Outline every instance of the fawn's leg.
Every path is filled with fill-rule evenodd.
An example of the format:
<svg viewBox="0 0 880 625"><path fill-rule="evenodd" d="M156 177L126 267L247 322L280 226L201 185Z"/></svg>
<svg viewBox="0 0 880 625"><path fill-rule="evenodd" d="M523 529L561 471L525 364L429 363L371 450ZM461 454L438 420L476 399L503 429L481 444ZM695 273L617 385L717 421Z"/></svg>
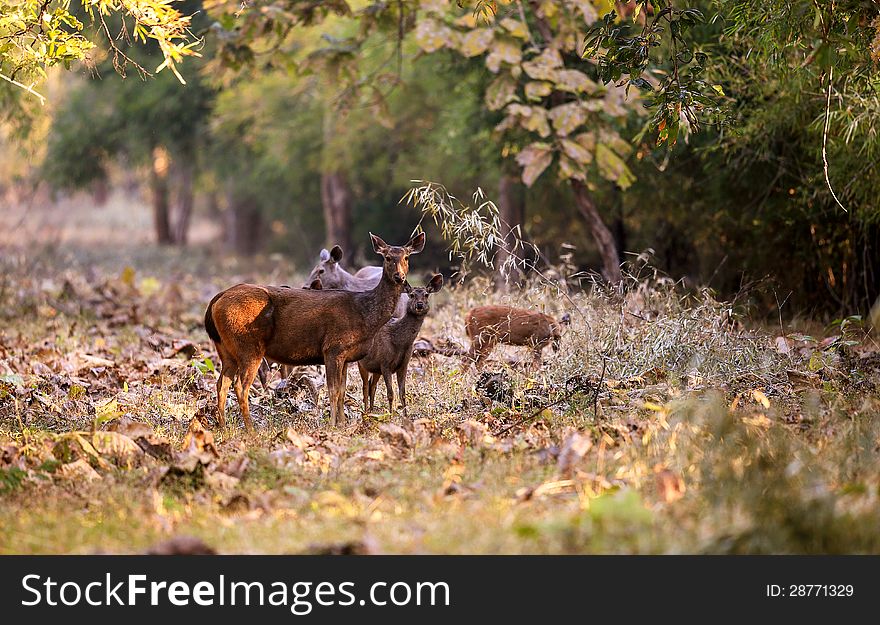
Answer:
<svg viewBox="0 0 880 625"><path fill-rule="evenodd" d="M258 371L258 376L262 387L264 391L268 391L268 378L270 371L270 367L267 361L265 359L261 361Z"/></svg>
<svg viewBox="0 0 880 625"><path fill-rule="evenodd" d="M541 368L542 362L542 354L543 346L537 346L532 349L532 361L531 366L533 372L537 372Z"/></svg>
<svg viewBox="0 0 880 625"><path fill-rule="evenodd" d="M405 387L408 362L404 362L400 369L396 372L399 400L402 412L404 416L407 416L406 397L406 392Z"/></svg>
<svg viewBox="0 0 880 625"><path fill-rule="evenodd" d="M370 374L362 364L358 361L358 368L362 381L362 385L364 408L364 414L368 413L370 409L370 401L369 384Z"/></svg>
<svg viewBox="0 0 880 625"><path fill-rule="evenodd" d="M474 344L474 349L476 356L474 360L477 371L481 370L484 362L495 346L495 341L491 338L479 336Z"/></svg>
<svg viewBox="0 0 880 625"><path fill-rule="evenodd" d="M389 411L390 414L393 414L394 410L394 396L392 384L392 374L390 370L383 368L382 375L386 388L388 397Z"/></svg>
<svg viewBox="0 0 880 625"><path fill-rule="evenodd" d="M371 413L374 409L375 403L375 396L378 384L380 378L380 374L374 373L370 375L369 392L369 404Z"/></svg>

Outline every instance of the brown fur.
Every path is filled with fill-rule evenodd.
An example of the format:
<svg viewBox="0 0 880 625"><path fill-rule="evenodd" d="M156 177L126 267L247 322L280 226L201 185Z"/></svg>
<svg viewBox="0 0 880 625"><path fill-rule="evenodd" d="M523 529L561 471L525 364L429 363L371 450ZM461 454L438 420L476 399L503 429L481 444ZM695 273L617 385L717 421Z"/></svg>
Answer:
<svg viewBox="0 0 880 625"><path fill-rule="evenodd" d="M500 305L489 305L474 308L468 313L465 320L466 332L471 341L471 347L464 365L466 369L473 361L479 371L484 361L498 343L519 346L530 346L533 354L532 366L535 370L540 367L542 359L542 349L552 343L554 350L558 350L561 333L560 323L550 316L542 313Z"/></svg>
<svg viewBox="0 0 880 625"><path fill-rule="evenodd" d="M217 417L221 427L225 427L225 406L228 390L233 383L247 429L252 432L247 393L256 376L263 358L286 365L325 365L332 426L344 415L344 400L346 365L365 356L374 335L390 319L406 279L409 256L424 248L424 234L419 234L403 247L389 246L380 238L371 234L374 250L384 257L382 278L374 289L364 292L298 289L248 284L235 285L214 298L206 311L206 329L214 331L213 339L223 365L217 387L218 397Z"/></svg>
<svg viewBox="0 0 880 625"><path fill-rule="evenodd" d="M258 371L258 377L264 390L268 390L268 378L270 371L268 362L264 359ZM294 367L287 365L281 365L281 372L282 379L288 379L294 372ZM323 287L320 279L316 278L308 285L301 287L305 289L322 290ZM317 389L311 381L306 382L309 386L313 396L317 403ZM287 285L283 285L282 288L292 288ZM206 328L209 321L206 317ZM301 376L302 379L307 380L309 379ZM213 319L209 322L213 324Z"/></svg>
<svg viewBox="0 0 880 625"><path fill-rule="evenodd" d="M428 299L430 295L440 290L443 284L442 275L436 273L425 287L413 288L407 284L404 289L409 296L406 315L398 319L393 319L384 325L373 339L367 355L357 363L363 383L364 409L366 413L373 410L376 390L380 375L384 380L389 400L389 413L394 411L394 396L391 378L392 374L396 374L400 401L402 410L406 415L406 398L405 383L408 367L413 351L413 344L426 316L430 310Z"/></svg>

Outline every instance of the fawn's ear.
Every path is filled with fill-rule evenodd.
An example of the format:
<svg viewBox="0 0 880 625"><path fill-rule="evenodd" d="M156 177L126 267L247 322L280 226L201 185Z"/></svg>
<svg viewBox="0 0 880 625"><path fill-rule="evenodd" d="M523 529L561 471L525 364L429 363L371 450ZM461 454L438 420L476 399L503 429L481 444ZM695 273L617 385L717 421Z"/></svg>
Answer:
<svg viewBox="0 0 880 625"><path fill-rule="evenodd" d="M403 291L407 294L411 294L413 290L413 287L406 281L404 284Z"/></svg>
<svg viewBox="0 0 880 625"><path fill-rule="evenodd" d="M382 255L389 246L379 237L370 233L370 235L374 251L378 254Z"/></svg>
<svg viewBox="0 0 880 625"><path fill-rule="evenodd" d="M321 262L325 262L329 260L330 260L331 256L329 251L325 248L321 250L319 257Z"/></svg>
<svg viewBox="0 0 880 625"><path fill-rule="evenodd" d="M424 232L417 235L410 240L405 246L409 251L410 254L415 254L420 253L424 249L426 237Z"/></svg>
<svg viewBox="0 0 880 625"><path fill-rule="evenodd" d="M435 274L431 279L428 284L426 288L428 293L435 293L442 289L443 284L444 280L442 274Z"/></svg>
<svg viewBox="0 0 880 625"><path fill-rule="evenodd" d="M342 259L343 255L343 250L339 245L335 245L331 250L329 254L330 259L334 262L338 263Z"/></svg>

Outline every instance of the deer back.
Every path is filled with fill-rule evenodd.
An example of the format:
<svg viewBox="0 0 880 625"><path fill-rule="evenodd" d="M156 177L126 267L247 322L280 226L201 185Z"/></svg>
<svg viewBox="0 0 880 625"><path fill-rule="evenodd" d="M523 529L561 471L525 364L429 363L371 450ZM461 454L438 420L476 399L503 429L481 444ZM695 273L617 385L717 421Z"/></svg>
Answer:
<svg viewBox="0 0 880 625"><path fill-rule="evenodd" d="M479 337L493 338L499 342L514 345L539 345L546 344L554 336L555 320L551 317L542 313L500 305L490 305L474 308L468 314L466 320L466 328L468 336L472 339Z"/></svg>

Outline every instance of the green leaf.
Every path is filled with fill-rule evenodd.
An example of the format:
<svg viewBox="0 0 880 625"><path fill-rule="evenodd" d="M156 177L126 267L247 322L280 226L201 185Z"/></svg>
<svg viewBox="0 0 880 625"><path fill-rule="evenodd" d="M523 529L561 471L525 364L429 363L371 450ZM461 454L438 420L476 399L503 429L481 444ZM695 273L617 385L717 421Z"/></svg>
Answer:
<svg viewBox="0 0 880 625"><path fill-rule="evenodd" d="M634 183L635 178L631 171L622 159L604 144L599 142L596 147L596 159L600 174L607 180L615 182L624 191Z"/></svg>

